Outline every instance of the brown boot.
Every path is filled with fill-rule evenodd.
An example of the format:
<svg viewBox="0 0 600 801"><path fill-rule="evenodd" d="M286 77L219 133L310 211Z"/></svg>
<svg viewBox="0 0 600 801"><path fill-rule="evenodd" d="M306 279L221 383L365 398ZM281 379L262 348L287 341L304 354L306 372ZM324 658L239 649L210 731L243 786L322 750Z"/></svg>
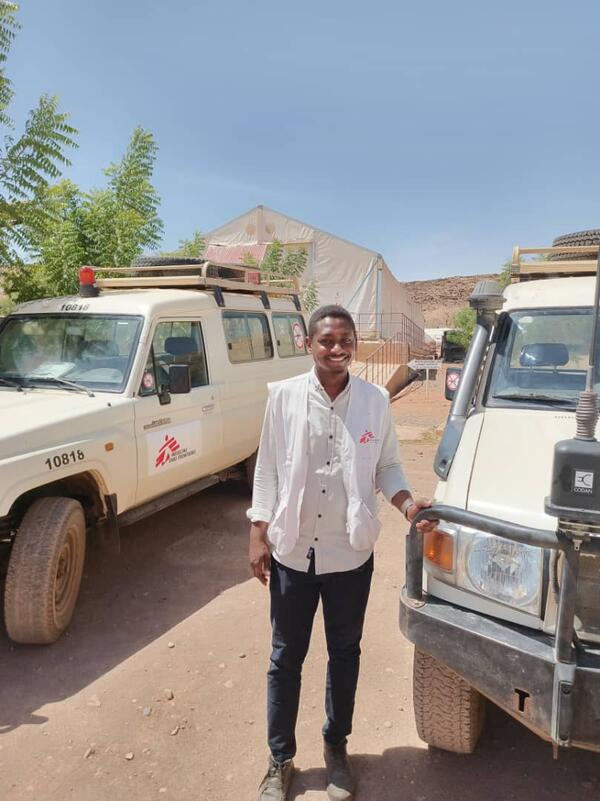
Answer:
<svg viewBox="0 0 600 801"><path fill-rule="evenodd" d="M259 787L258 794L258 801L286 801L294 771L293 761L291 759L281 763L276 762L271 755L269 761L268 770Z"/></svg>
<svg viewBox="0 0 600 801"><path fill-rule="evenodd" d="M332 745L324 741L324 757L326 766L327 778L327 791L330 801L351 801L355 789L355 785L346 750L346 743L343 742L337 745Z"/></svg>

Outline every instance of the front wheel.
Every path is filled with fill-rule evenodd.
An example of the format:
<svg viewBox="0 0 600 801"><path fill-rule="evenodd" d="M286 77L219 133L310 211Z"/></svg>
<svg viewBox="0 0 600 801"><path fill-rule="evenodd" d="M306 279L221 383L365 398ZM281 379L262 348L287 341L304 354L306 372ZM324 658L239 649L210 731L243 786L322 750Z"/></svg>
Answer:
<svg viewBox="0 0 600 801"><path fill-rule="evenodd" d="M64 497L46 497L35 500L27 511L19 528L11 553L5 587L5 623L10 638L15 642L29 644L48 644L57 640L70 623L78 596L83 571L86 538L84 513L81 504L73 499Z"/></svg>
<svg viewBox="0 0 600 801"><path fill-rule="evenodd" d="M483 727L485 712L485 698L457 674L433 657L415 647L413 669L413 699L415 719L418 736L430 746L456 753L470 754L474 751Z"/></svg>

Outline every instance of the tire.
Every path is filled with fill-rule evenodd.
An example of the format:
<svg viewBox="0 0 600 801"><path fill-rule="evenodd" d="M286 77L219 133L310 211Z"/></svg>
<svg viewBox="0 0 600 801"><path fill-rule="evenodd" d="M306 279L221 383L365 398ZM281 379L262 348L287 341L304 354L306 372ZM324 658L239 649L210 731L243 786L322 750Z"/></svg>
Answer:
<svg viewBox="0 0 600 801"><path fill-rule="evenodd" d="M9 637L15 642L27 644L48 644L57 640L71 621L78 595L83 571L86 538L84 513L80 503L70 498L62 497L45 497L35 500L26 513L18 530L10 557L5 588L5 622Z"/></svg>
<svg viewBox="0 0 600 801"><path fill-rule="evenodd" d="M444 664L415 647L413 670L413 701L416 726L419 737L430 746L456 753L469 754L474 751L483 727L485 712L485 700L483 696Z"/></svg>
<svg viewBox="0 0 600 801"><path fill-rule="evenodd" d="M575 246L600 245L600 229L592 229L590 230L571 233L559 236L554 239L552 245L553 247L564 246ZM555 254L550 254L549 261L574 261L595 259L594 254L582 254L582 255L566 253L559 253Z"/></svg>
<svg viewBox="0 0 600 801"><path fill-rule="evenodd" d="M140 257L131 262L131 267L150 267L173 266L193 266L197 265L200 267L205 264L205 259L197 258L175 258L147 256L149 257ZM213 278L236 279L240 279L240 271L226 267L217 267L213 265L209 265L207 275ZM153 277L168 277L170 272L153 271ZM186 275L194 275L196 271L186 271ZM136 277L144 276L145 272L140 272Z"/></svg>
<svg viewBox="0 0 600 801"><path fill-rule="evenodd" d="M175 258L163 257L146 256L142 257L138 257L131 262L132 267L158 266L201 265L205 262L203 259L195 258Z"/></svg>

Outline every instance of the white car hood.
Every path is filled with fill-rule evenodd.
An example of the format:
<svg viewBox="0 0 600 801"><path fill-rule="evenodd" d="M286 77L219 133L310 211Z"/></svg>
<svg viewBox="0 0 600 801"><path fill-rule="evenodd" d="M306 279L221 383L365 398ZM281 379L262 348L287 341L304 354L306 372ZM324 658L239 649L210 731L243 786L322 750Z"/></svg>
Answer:
<svg viewBox="0 0 600 801"><path fill-rule="evenodd" d="M488 409L485 412L469 487L467 509L479 513L534 527L550 530L556 530L556 519L544 514L544 500L550 494L554 446L556 442L573 437L575 433L575 414L561 410Z"/></svg>
<svg viewBox="0 0 600 801"><path fill-rule="evenodd" d="M25 389L21 392L8 388L0 387L0 460L28 452L41 450L56 445L66 445L99 432L104 425L104 418L114 424L116 418L121 418L127 407L128 401L119 395L97 394L93 397L81 393L55 389Z"/></svg>

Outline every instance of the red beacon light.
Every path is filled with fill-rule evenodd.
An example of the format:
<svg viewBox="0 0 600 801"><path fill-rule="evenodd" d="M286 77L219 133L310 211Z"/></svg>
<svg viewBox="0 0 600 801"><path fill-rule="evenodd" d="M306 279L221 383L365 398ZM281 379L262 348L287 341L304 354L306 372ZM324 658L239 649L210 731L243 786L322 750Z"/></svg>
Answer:
<svg viewBox="0 0 600 801"><path fill-rule="evenodd" d="M92 267L88 266L82 266L79 271L80 296L85 297L93 297L98 295L99 291L96 285L95 273Z"/></svg>

